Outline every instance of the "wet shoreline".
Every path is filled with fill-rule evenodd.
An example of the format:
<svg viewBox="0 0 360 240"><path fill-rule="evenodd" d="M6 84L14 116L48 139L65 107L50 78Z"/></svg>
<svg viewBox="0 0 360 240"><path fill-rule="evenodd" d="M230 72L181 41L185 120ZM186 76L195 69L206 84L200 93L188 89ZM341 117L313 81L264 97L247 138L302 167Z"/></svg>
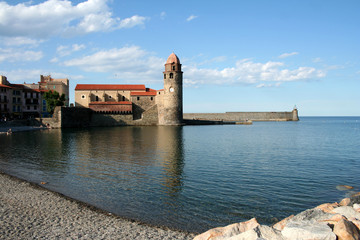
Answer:
<svg viewBox="0 0 360 240"><path fill-rule="evenodd" d="M134 221L125 219L102 210L82 202L72 199L63 195L44 188L39 185L22 180L4 173L0 173L0 219L2 223L0 227L0 239L13 239L18 238L22 239L39 238L65 238L88 239L187 239L191 239L195 236L192 234L169 229L164 227L157 227Z"/></svg>

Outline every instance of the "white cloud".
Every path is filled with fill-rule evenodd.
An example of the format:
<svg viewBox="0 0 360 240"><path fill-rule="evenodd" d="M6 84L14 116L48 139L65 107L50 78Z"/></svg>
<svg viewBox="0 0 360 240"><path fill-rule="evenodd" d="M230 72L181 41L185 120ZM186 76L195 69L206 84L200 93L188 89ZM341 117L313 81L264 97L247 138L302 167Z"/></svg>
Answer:
<svg viewBox="0 0 360 240"><path fill-rule="evenodd" d="M35 47L39 45L39 44L43 42L43 40L38 40L26 37L2 37L2 42L7 46L16 46L27 45L31 47Z"/></svg>
<svg viewBox="0 0 360 240"><path fill-rule="evenodd" d="M312 60L315 64L316 63L322 62L322 59L319 57L315 58Z"/></svg>
<svg viewBox="0 0 360 240"><path fill-rule="evenodd" d="M16 69L18 70L6 71L2 71L0 70L1 75L2 75L6 76L9 82L14 83L18 82L23 83L25 82L30 83L35 83L39 81L41 73L43 76L44 74L44 72L40 70L32 70Z"/></svg>
<svg viewBox="0 0 360 240"><path fill-rule="evenodd" d="M198 17L199 16L192 15L190 16L185 20L187 21L191 21Z"/></svg>
<svg viewBox="0 0 360 240"><path fill-rule="evenodd" d="M186 78L184 82L190 85L209 84L224 84L226 85L239 83L252 84L257 84L257 87L274 86L279 86L279 84L284 82L301 81L320 78L324 77L326 75L324 71L316 69L312 67L299 67L295 69L288 69L284 68L285 63L279 62L271 62L271 61L264 63L254 62L248 59L244 59L236 62L235 67L220 69L212 69L198 68L195 66L183 66Z"/></svg>
<svg viewBox="0 0 360 240"><path fill-rule="evenodd" d="M5 48L0 48L0 62L6 61L8 62L27 61L36 61L40 60L43 56L43 55L42 51L33 51L17 49L9 48L3 49Z"/></svg>
<svg viewBox="0 0 360 240"><path fill-rule="evenodd" d="M141 81L144 79L151 81L162 81L161 73L165 62L165 60L154 56L150 53L137 46L129 46L131 47L115 48L98 52L81 58L77 58L66 61L62 64L69 67L78 67L84 71L95 72L110 72L122 79L127 80L132 80Z"/></svg>
<svg viewBox="0 0 360 240"><path fill-rule="evenodd" d="M285 53L281 54L278 58L282 58L281 59L296 55L300 54L297 52L292 52L290 53Z"/></svg>
<svg viewBox="0 0 360 240"><path fill-rule="evenodd" d="M11 37L17 36L43 38L47 38L52 35L56 35L60 34L67 35L76 35L97 32L111 31L116 29L125 28L130 28L139 25L143 25L146 19L145 17L135 15L129 18L122 19L112 16L112 12L110 12L106 0L88 0L73 6L70 0L48 0L33 6L30 2L26 4L22 3L15 5L10 5L5 2L0 2L0 35Z"/></svg>
<svg viewBox="0 0 360 240"><path fill-rule="evenodd" d="M166 12L162 11L164 12L161 12L160 17L161 20L164 20L166 16Z"/></svg>
<svg viewBox="0 0 360 240"><path fill-rule="evenodd" d="M0 75L6 76L9 82L12 83L37 83L40 79L40 75L50 75L54 78L67 78L71 80L83 79L85 77L81 75L69 75L64 73L58 72L51 72L39 69L15 69L17 70L7 71L0 70Z"/></svg>
<svg viewBox="0 0 360 240"><path fill-rule="evenodd" d="M87 47L83 44L74 44L71 46L65 46L61 45L57 47L57 52L61 57L66 56L78 51L85 49Z"/></svg>

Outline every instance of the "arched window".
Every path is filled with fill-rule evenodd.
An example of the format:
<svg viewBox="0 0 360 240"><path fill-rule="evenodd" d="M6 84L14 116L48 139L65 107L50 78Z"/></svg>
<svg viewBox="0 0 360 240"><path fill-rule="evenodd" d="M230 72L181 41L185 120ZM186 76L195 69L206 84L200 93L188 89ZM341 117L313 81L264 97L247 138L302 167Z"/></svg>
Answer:
<svg viewBox="0 0 360 240"><path fill-rule="evenodd" d="M170 73L169 78L172 79L173 79L173 73Z"/></svg>
<svg viewBox="0 0 360 240"><path fill-rule="evenodd" d="M172 70L175 70L175 66L172 66Z"/></svg>
<svg viewBox="0 0 360 240"><path fill-rule="evenodd" d="M166 79L166 74L164 74L164 79Z"/></svg>

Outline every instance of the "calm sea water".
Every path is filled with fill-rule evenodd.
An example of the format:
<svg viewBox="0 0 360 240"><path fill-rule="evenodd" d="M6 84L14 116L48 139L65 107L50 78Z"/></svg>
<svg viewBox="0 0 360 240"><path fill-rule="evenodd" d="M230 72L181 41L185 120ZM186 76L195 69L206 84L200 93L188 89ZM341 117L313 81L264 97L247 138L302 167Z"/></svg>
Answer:
<svg viewBox="0 0 360 240"><path fill-rule="evenodd" d="M304 117L298 122L256 122L252 125L232 125L165 127L126 127L52 130L15 133L10 136L0 135L0 171L37 183L48 182L45 187L96 206L121 216L156 225L164 225L172 228L200 232L210 228L247 220L255 216L259 222L267 224L325 202L335 202L351 193L339 191L336 186L342 184L354 186L354 191L359 191L360 181L360 117Z"/></svg>

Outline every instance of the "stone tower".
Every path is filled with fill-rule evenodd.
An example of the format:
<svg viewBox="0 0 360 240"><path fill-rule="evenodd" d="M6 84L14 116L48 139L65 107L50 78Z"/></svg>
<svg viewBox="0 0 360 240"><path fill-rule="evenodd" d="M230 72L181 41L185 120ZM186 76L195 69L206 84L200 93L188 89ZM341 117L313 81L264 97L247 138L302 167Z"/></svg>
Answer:
<svg viewBox="0 0 360 240"><path fill-rule="evenodd" d="M168 58L165 64L164 79L164 94L161 108L159 112L159 125L181 125L183 121L183 73L181 70L181 66L179 58L173 52Z"/></svg>

